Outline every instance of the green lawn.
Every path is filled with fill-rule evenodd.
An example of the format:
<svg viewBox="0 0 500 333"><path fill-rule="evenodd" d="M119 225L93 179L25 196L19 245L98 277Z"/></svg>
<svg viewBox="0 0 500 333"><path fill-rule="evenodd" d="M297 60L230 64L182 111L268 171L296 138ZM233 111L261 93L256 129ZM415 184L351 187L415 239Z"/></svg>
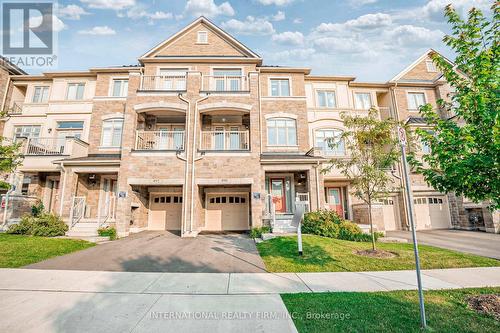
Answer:
<svg viewBox="0 0 500 333"><path fill-rule="evenodd" d="M21 235L13 235L0 233L0 268L12 268L19 267L34 263L53 257L88 248L96 244L80 240L25 236Z"/></svg>
<svg viewBox="0 0 500 333"><path fill-rule="evenodd" d="M303 294L283 294L282 298L299 332L421 332L418 301L418 295L416 291L395 291L393 292L359 293L347 293L343 292L335 293ZM473 310L467 308L466 298L471 295L490 293L500 294L500 288L483 288L479 289L466 289L443 291L426 291L424 295L428 326L428 332L500 332L500 322L488 315L480 314Z"/></svg>
<svg viewBox="0 0 500 333"><path fill-rule="evenodd" d="M299 256L297 252L297 237L279 237L256 244L268 271L273 272L325 272L348 271L370 271L414 269L413 244L389 243L377 243L378 248L396 253L397 257L386 259L372 258L355 254L354 250L371 249L371 243L346 241L311 235L303 235L303 257ZM493 259L427 246L419 245L422 269L429 269L469 267L500 266L500 261Z"/></svg>

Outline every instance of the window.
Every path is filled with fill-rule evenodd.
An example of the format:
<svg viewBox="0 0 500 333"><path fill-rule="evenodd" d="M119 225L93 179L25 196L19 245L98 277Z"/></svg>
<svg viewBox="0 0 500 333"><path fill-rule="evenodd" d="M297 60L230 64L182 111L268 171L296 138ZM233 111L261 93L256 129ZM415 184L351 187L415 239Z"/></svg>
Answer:
<svg viewBox="0 0 500 333"><path fill-rule="evenodd" d="M422 139L420 139L421 151L425 154L430 154L431 152L431 147L425 143ZM434 134L434 132L430 130L426 130L426 132L430 134Z"/></svg>
<svg viewBox="0 0 500 333"><path fill-rule="evenodd" d="M371 94L369 93L356 93L354 94L355 98L355 108L358 109L367 110L371 108L372 106L371 98Z"/></svg>
<svg viewBox="0 0 500 333"><path fill-rule="evenodd" d="M57 122L57 131L58 137L64 138L65 137L75 137L80 139L82 135L82 134L84 123L83 121L59 121L61 122Z"/></svg>
<svg viewBox="0 0 500 333"><path fill-rule="evenodd" d="M69 100L79 100L83 99L84 90L85 84L83 83L69 83L68 86L66 99Z"/></svg>
<svg viewBox="0 0 500 333"><path fill-rule="evenodd" d="M424 105L426 104L425 99L425 94L423 93L417 93L412 92L408 93L408 108L411 110L418 110L420 106Z"/></svg>
<svg viewBox="0 0 500 333"><path fill-rule="evenodd" d="M341 138L342 132L341 130L333 129L323 129L315 131L315 147L319 149L326 154L331 155L345 155L345 147L344 142Z"/></svg>
<svg viewBox="0 0 500 333"><path fill-rule="evenodd" d="M318 105L319 107L323 107L334 108L336 107L335 91L317 91Z"/></svg>
<svg viewBox="0 0 500 333"><path fill-rule="evenodd" d="M213 77L215 85L215 91L240 91L242 84L242 73L241 69L213 69Z"/></svg>
<svg viewBox="0 0 500 333"><path fill-rule="evenodd" d="M112 96L117 97L123 97L127 96L128 88L128 79L114 79L113 82L113 87Z"/></svg>
<svg viewBox="0 0 500 333"><path fill-rule="evenodd" d="M437 72L437 69L435 63L431 60L427 60L426 63L426 67L428 72Z"/></svg>
<svg viewBox="0 0 500 333"><path fill-rule="evenodd" d="M206 44L208 43L208 35L207 31L199 31L197 34L197 43Z"/></svg>
<svg viewBox="0 0 500 333"><path fill-rule="evenodd" d="M109 120L103 121L102 138L101 142L101 146L106 147L121 147L121 140L123 123L123 119L111 119Z"/></svg>
<svg viewBox="0 0 500 333"><path fill-rule="evenodd" d="M40 136L41 126L39 125L25 125L21 126L16 126L14 129L14 139L22 137L29 138L36 138Z"/></svg>
<svg viewBox="0 0 500 333"><path fill-rule="evenodd" d="M49 87L47 86L37 86L34 88L34 92L32 100L33 103L44 103L48 101L49 89Z"/></svg>
<svg viewBox="0 0 500 333"><path fill-rule="evenodd" d="M271 96L290 96L290 84L289 79L272 79L270 80L271 84Z"/></svg>
<svg viewBox="0 0 500 333"><path fill-rule="evenodd" d="M296 122L294 119L284 118L272 118L267 121L268 141L268 145L292 146L297 144L296 131Z"/></svg>

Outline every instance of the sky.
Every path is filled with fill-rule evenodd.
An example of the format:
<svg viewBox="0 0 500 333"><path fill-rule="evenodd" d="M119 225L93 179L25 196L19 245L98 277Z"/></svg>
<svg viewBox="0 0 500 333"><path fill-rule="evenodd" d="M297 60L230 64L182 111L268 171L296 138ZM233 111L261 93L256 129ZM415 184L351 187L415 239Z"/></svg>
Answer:
<svg viewBox="0 0 500 333"><path fill-rule="evenodd" d="M50 70L84 70L94 67L137 64L138 57L188 24L201 15L206 16L262 57L265 65L285 65L311 68L313 74L356 76L358 81L382 82L390 79L424 53L427 49L432 48L453 59L453 52L442 43L443 36L451 31L443 15L445 4L452 3L463 16L473 6L487 11L494 0L347 0L343 1L327 0L130 0L59 0L55 27L58 32L58 68Z"/></svg>

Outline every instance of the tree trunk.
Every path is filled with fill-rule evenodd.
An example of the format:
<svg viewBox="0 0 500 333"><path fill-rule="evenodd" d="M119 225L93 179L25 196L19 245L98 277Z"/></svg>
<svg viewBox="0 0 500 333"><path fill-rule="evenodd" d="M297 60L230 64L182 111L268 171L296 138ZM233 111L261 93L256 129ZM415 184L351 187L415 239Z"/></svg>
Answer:
<svg viewBox="0 0 500 333"><path fill-rule="evenodd" d="M372 207L371 200L368 205L368 216L369 220L370 230L372 241L372 250L374 251L376 250L375 245L375 238L373 229L372 212Z"/></svg>

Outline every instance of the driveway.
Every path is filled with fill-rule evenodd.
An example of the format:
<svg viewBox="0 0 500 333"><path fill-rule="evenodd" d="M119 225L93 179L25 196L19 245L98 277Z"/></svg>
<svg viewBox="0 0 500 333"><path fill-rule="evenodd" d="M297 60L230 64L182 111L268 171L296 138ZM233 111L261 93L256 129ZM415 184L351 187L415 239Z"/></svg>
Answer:
<svg viewBox="0 0 500 333"><path fill-rule="evenodd" d="M426 231L417 231L417 240L419 244L430 245L434 246L462 252L474 254L491 258L500 259L500 235L496 234L472 231L454 230L430 230ZM411 233L408 231L388 231L386 236L405 238L411 240Z"/></svg>
<svg viewBox="0 0 500 333"><path fill-rule="evenodd" d="M25 266L25 268L69 270L116 271L143 272L223 272L227 273L236 272L245 273L266 272L264 264L252 239L242 234L226 234L200 235L196 238L182 238L169 232L160 232L146 231L111 242L99 245L88 249Z"/></svg>

